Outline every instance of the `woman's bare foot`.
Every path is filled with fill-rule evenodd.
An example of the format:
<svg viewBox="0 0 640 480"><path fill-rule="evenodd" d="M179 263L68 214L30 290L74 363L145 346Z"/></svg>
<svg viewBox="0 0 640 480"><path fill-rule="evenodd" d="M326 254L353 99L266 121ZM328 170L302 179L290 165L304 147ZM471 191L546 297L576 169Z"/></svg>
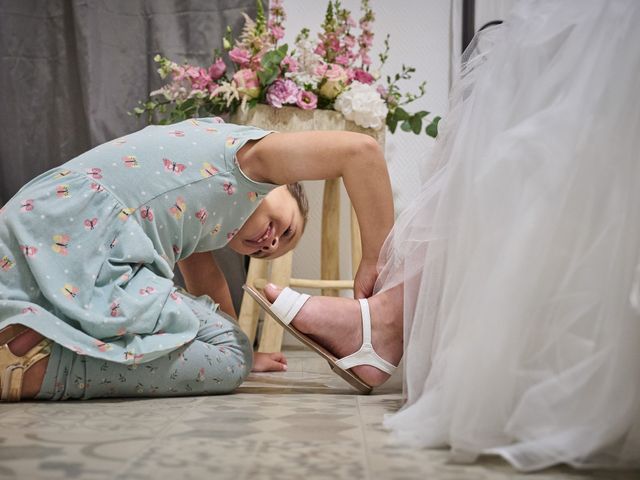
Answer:
<svg viewBox="0 0 640 480"><path fill-rule="evenodd" d="M344 357L357 351L362 344L362 324L359 301L352 299L337 297L325 297L315 296L308 300L293 321L292 325L301 332L308 335L338 358ZM369 298L372 329L372 343L378 355L394 365L398 364L402 356L403 349L402 296L402 285ZM371 366L364 365L351 368L352 372L370 386L379 386L388 379L389 375ZM265 287L265 294L268 300L273 303L281 292L281 288L270 284Z"/></svg>
<svg viewBox="0 0 640 480"><path fill-rule="evenodd" d="M22 392L21 399L32 399L39 393L46 370L48 362L48 356L36 363L26 371L23 378ZM40 342L44 337L35 331L28 328L22 333L8 343L9 348L12 353L17 356L23 356Z"/></svg>

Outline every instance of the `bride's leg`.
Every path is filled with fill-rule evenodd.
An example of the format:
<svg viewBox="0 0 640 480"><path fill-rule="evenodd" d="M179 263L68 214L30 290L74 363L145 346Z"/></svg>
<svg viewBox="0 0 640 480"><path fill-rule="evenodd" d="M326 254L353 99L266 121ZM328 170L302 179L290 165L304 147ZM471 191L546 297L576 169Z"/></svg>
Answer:
<svg viewBox="0 0 640 480"><path fill-rule="evenodd" d="M362 343L362 326L359 301L351 299L338 297L318 297L309 299L293 321L292 325L301 332L307 334L337 357L341 358L357 351ZM372 343L377 353L384 359L395 365L399 364L403 349L403 286L400 285L368 298L370 308L372 329ZM356 366L351 370L366 383L372 386L380 385L388 379L389 375L372 366ZM269 301L274 302L282 289L268 284L265 288L265 295Z"/></svg>

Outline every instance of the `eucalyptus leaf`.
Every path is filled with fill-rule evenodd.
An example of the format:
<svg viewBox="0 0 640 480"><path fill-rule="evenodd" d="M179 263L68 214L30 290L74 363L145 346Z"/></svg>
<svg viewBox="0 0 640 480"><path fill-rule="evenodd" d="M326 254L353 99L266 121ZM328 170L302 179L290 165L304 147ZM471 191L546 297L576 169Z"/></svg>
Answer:
<svg viewBox="0 0 640 480"><path fill-rule="evenodd" d="M387 117L386 122L387 126L392 134L395 133L397 126L398 122L398 118L394 115L389 114Z"/></svg>
<svg viewBox="0 0 640 480"><path fill-rule="evenodd" d="M438 134L438 125L441 118L440 116L436 116L426 128L425 131L426 134L434 138L436 138Z"/></svg>
<svg viewBox="0 0 640 480"><path fill-rule="evenodd" d="M410 118L409 122L411 127L411 131L415 134L420 134L420 133L422 129L422 118L416 115L415 115Z"/></svg>
<svg viewBox="0 0 640 480"><path fill-rule="evenodd" d="M394 112L394 114L397 118L399 120L408 120L410 117L409 113L400 107L397 107Z"/></svg>

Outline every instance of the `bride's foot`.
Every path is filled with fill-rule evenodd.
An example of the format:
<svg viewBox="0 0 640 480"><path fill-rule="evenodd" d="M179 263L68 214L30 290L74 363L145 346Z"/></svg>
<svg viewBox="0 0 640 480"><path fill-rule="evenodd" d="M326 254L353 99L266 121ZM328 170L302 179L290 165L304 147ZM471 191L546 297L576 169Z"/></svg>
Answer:
<svg viewBox="0 0 640 480"><path fill-rule="evenodd" d="M359 301L352 299L337 297L323 297L318 296L310 298L296 316L292 324L296 329L312 338L338 358L344 357L357 351L362 344L362 324ZM368 299L371 313L372 343L375 350L381 357L394 365L398 364L402 356L403 346L402 337L403 333L402 316L402 287L396 287ZM390 376L372 366L363 365L351 368L351 371L367 384L375 387L385 382ZM274 302L283 289L270 284L265 287L265 295L270 302Z"/></svg>

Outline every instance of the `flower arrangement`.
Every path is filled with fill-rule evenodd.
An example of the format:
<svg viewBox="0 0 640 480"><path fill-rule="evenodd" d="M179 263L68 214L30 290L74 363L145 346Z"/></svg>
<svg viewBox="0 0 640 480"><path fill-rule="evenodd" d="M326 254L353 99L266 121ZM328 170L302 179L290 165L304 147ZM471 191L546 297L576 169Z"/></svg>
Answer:
<svg viewBox="0 0 640 480"><path fill-rule="evenodd" d="M397 83L410 78L415 71L412 67L403 66L402 71L381 81L379 73L389 56L389 36L384 40L385 49L379 56L380 64L378 69L372 70L371 49L374 36L372 29L375 17L368 0L361 0L361 16L357 22L338 0L329 0L321 32L313 40L308 29L304 29L297 35L293 49L279 42L284 38L286 13L281 0L271 0L267 20L261 1L257 0L257 15L255 21L245 14L245 24L240 36L234 41L229 26L223 40L224 51L233 66L233 72L229 71L221 53L216 50L213 63L207 68L186 64L180 65L158 54L154 59L159 65L160 77L171 81L158 90L151 92L148 101L139 103L133 112L138 115L147 114L151 122L154 112L159 118L159 123L172 123L192 117L224 114L233 112L238 108L248 108L262 102L278 109L287 104L307 110L318 109L334 109L364 128L381 129L385 123L392 133L400 126L403 131L420 134L429 112L421 111L411 114L402 107L424 96L426 81L420 85L418 93L402 93ZM435 138L440 117L436 116L423 128L426 134Z"/></svg>

